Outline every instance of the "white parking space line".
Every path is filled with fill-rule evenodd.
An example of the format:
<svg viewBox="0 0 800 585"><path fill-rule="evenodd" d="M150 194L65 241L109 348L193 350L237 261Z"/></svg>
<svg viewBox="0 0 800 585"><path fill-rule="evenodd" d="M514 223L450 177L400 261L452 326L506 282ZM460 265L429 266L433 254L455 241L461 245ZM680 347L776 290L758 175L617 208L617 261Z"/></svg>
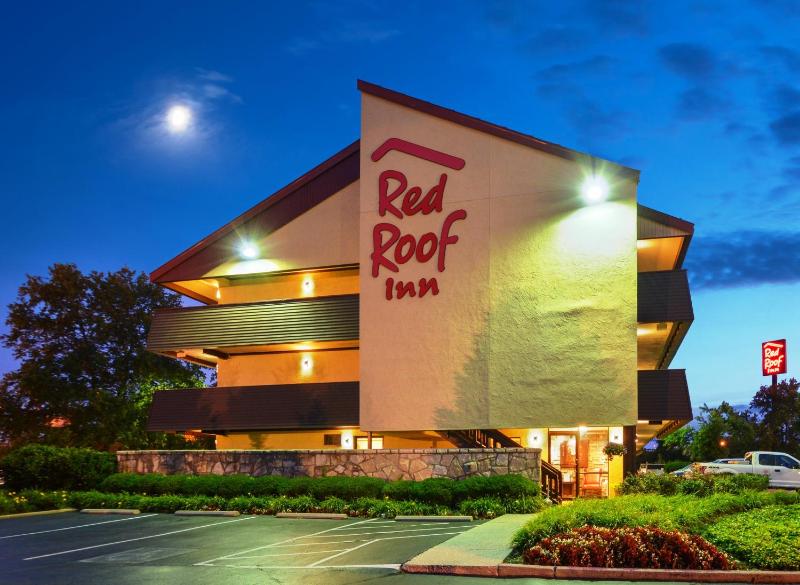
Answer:
<svg viewBox="0 0 800 585"><path fill-rule="evenodd" d="M147 514L138 516L98 522L79 525L53 529L3 536L0 536L0 540L49 533L70 530L95 526L119 522L137 520L157 516L157 514Z"/></svg>
<svg viewBox="0 0 800 585"><path fill-rule="evenodd" d="M374 539L376 540L371 540L351 548L343 550L334 554L312 563L306 566L310 568L315 566L320 565L328 561L338 557L349 553L374 543L378 541L378 539Z"/></svg>
<svg viewBox="0 0 800 585"><path fill-rule="evenodd" d="M272 565L268 566L258 565L241 565L221 564L207 565L209 566L226 568L264 570L266 568L276 570L308 570L341 569L377 569L399 571L401 564L398 563L394 564L390 563L388 564L362 564L340 565L318 565L313 567L302 565Z"/></svg>
<svg viewBox="0 0 800 585"><path fill-rule="evenodd" d="M24 558L23 560L28 561L62 555L116 545L145 540L176 534L217 526L254 519L255 516L240 518L208 524L146 536L128 539L84 547L63 551Z"/></svg>
<svg viewBox="0 0 800 585"><path fill-rule="evenodd" d="M419 532L441 530L441 526L435 527L413 529L406 530L404 529L398 530L380 531L360 532L362 533L344 532L348 537L353 536L365 536L385 534L395 534L409 532ZM320 538L335 538L339 535L330 534Z"/></svg>
<svg viewBox="0 0 800 585"><path fill-rule="evenodd" d="M217 561L222 560L230 559L239 555L243 555L248 553L266 549L285 544L294 542L300 539L316 536L338 530L342 528L359 524L364 524L372 522L374 519L365 520L351 523L342 526L338 526L310 534L302 535L273 543L248 549L222 556L206 561L195 563L195 566L208 565Z"/></svg>

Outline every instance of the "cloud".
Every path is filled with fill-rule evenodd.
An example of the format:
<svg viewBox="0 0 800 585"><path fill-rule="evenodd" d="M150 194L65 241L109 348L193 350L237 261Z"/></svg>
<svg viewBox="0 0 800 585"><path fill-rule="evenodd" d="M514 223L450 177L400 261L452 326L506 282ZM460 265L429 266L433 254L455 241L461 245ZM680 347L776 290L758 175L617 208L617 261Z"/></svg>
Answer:
<svg viewBox="0 0 800 585"><path fill-rule="evenodd" d="M779 63L791 72L800 72L800 52L787 47L776 45L760 46L759 51L768 58Z"/></svg>
<svg viewBox="0 0 800 585"><path fill-rule="evenodd" d="M689 121L698 121L712 118L729 109L730 103L710 90L697 86L684 91L680 94L677 106L677 114L679 118Z"/></svg>
<svg viewBox="0 0 800 585"><path fill-rule="evenodd" d="M649 6L643 2L632 2L628 0L586 0L584 5L586 13L604 30L612 30L627 34L645 34L649 28L647 11Z"/></svg>
<svg viewBox="0 0 800 585"><path fill-rule="evenodd" d="M330 45L343 43L352 44L365 44L374 45L396 37L402 33L399 29L383 26L375 22L367 21L355 21L337 18L330 31L320 33L313 38L307 37L294 37L284 49L295 55L303 55Z"/></svg>
<svg viewBox="0 0 800 585"><path fill-rule="evenodd" d="M566 79L579 78L590 75L604 74L608 74L619 61L606 55L596 55L577 62L561 63L552 65L539 71L536 76L539 79L547 81L558 81Z"/></svg>
<svg viewBox="0 0 800 585"><path fill-rule="evenodd" d="M800 110L800 91L793 87L785 84L781 84L774 88L769 94L768 103L768 107L772 110L778 113L784 113L795 110Z"/></svg>
<svg viewBox="0 0 800 585"><path fill-rule="evenodd" d="M793 146L800 145L800 110L778 117L770 123L770 129L773 135L779 143L784 146Z"/></svg>
<svg viewBox="0 0 800 585"><path fill-rule="evenodd" d="M659 56L666 66L680 76L693 81L700 81L707 80L717 74L720 67L719 61L711 50L702 45L690 43L673 43L660 47Z"/></svg>
<svg viewBox="0 0 800 585"><path fill-rule="evenodd" d="M686 265L694 289L727 288L762 284L791 283L800 282L800 264L797 260L800 256L800 232L754 231L743 231L698 238L693 241Z"/></svg>
<svg viewBox="0 0 800 585"><path fill-rule="evenodd" d="M196 68L198 78L208 81L212 82L223 83L229 83L233 82L233 78L218 71L201 68Z"/></svg>
<svg viewBox="0 0 800 585"><path fill-rule="evenodd" d="M588 42L589 35L585 32L578 29L561 25L548 26L540 30L530 37L523 43L522 48L525 52L536 55L557 53L555 54L561 54L583 48Z"/></svg>

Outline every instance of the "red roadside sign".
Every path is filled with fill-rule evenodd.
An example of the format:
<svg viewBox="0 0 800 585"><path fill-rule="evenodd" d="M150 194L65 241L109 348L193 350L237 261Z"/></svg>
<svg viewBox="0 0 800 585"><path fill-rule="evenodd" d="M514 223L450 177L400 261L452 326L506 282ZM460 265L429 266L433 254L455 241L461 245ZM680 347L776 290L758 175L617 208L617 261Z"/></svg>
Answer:
<svg viewBox="0 0 800 585"><path fill-rule="evenodd" d="M787 373L786 352L786 339L762 342L762 372L764 376L783 374Z"/></svg>

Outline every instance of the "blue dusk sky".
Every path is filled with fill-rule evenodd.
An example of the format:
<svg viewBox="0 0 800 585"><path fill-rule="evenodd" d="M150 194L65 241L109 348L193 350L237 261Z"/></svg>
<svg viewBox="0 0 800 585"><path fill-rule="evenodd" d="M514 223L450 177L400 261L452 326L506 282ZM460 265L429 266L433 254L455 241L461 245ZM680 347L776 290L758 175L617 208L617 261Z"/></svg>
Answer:
<svg viewBox="0 0 800 585"><path fill-rule="evenodd" d="M671 367L687 369L694 404L747 403L761 383L760 341L788 337L790 374L800 366L800 3L790 0L695 2L376 2L4 2L0 22L0 192L6 253L0 258L0 306L12 302L26 274L44 275L52 262L75 262L82 270L151 270L359 137L359 78L641 170L640 202L696 223L696 234L686 262L693 286L696 320ZM189 104L195 116L188 132L172 135L164 129L164 113L173 103ZM9 351L1 350L0 372L15 367Z"/></svg>

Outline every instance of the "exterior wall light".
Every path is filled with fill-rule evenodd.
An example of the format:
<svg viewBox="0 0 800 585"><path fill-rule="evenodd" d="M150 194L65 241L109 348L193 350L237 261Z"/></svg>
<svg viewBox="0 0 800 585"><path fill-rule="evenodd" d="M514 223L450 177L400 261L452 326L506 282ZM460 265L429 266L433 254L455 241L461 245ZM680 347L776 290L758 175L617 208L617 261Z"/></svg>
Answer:
<svg viewBox="0 0 800 585"><path fill-rule="evenodd" d="M303 355L301 358L301 362L300 364L302 373L307 375L312 371L313 367L313 358L309 355Z"/></svg>
<svg viewBox="0 0 800 585"><path fill-rule="evenodd" d="M588 427L584 426L579 426L579 433L581 436L585 435L588 430Z"/></svg>
<svg viewBox="0 0 800 585"><path fill-rule="evenodd" d="M302 288L303 294L307 295L311 295L314 290L314 279L310 276L308 276L303 279L302 284Z"/></svg>
<svg viewBox="0 0 800 585"><path fill-rule="evenodd" d="M622 443L623 439L623 431L622 427L611 427L609 430L609 438L610 442L618 443Z"/></svg>
<svg viewBox="0 0 800 585"><path fill-rule="evenodd" d="M239 252L242 257L246 259L255 259L259 256L259 252L258 247L254 244L249 242L245 242L240 245Z"/></svg>
<svg viewBox="0 0 800 585"><path fill-rule="evenodd" d="M531 448L542 448L544 443L544 433L542 429L530 429L527 434L527 446Z"/></svg>
<svg viewBox="0 0 800 585"><path fill-rule="evenodd" d="M353 449L354 445L353 432L349 430L344 430L341 435L341 449Z"/></svg>
<svg viewBox="0 0 800 585"><path fill-rule="evenodd" d="M581 187L581 194L587 204L596 204L604 201L608 198L609 192L609 186L607 181L604 177L597 175L591 175L585 179Z"/></svg>

